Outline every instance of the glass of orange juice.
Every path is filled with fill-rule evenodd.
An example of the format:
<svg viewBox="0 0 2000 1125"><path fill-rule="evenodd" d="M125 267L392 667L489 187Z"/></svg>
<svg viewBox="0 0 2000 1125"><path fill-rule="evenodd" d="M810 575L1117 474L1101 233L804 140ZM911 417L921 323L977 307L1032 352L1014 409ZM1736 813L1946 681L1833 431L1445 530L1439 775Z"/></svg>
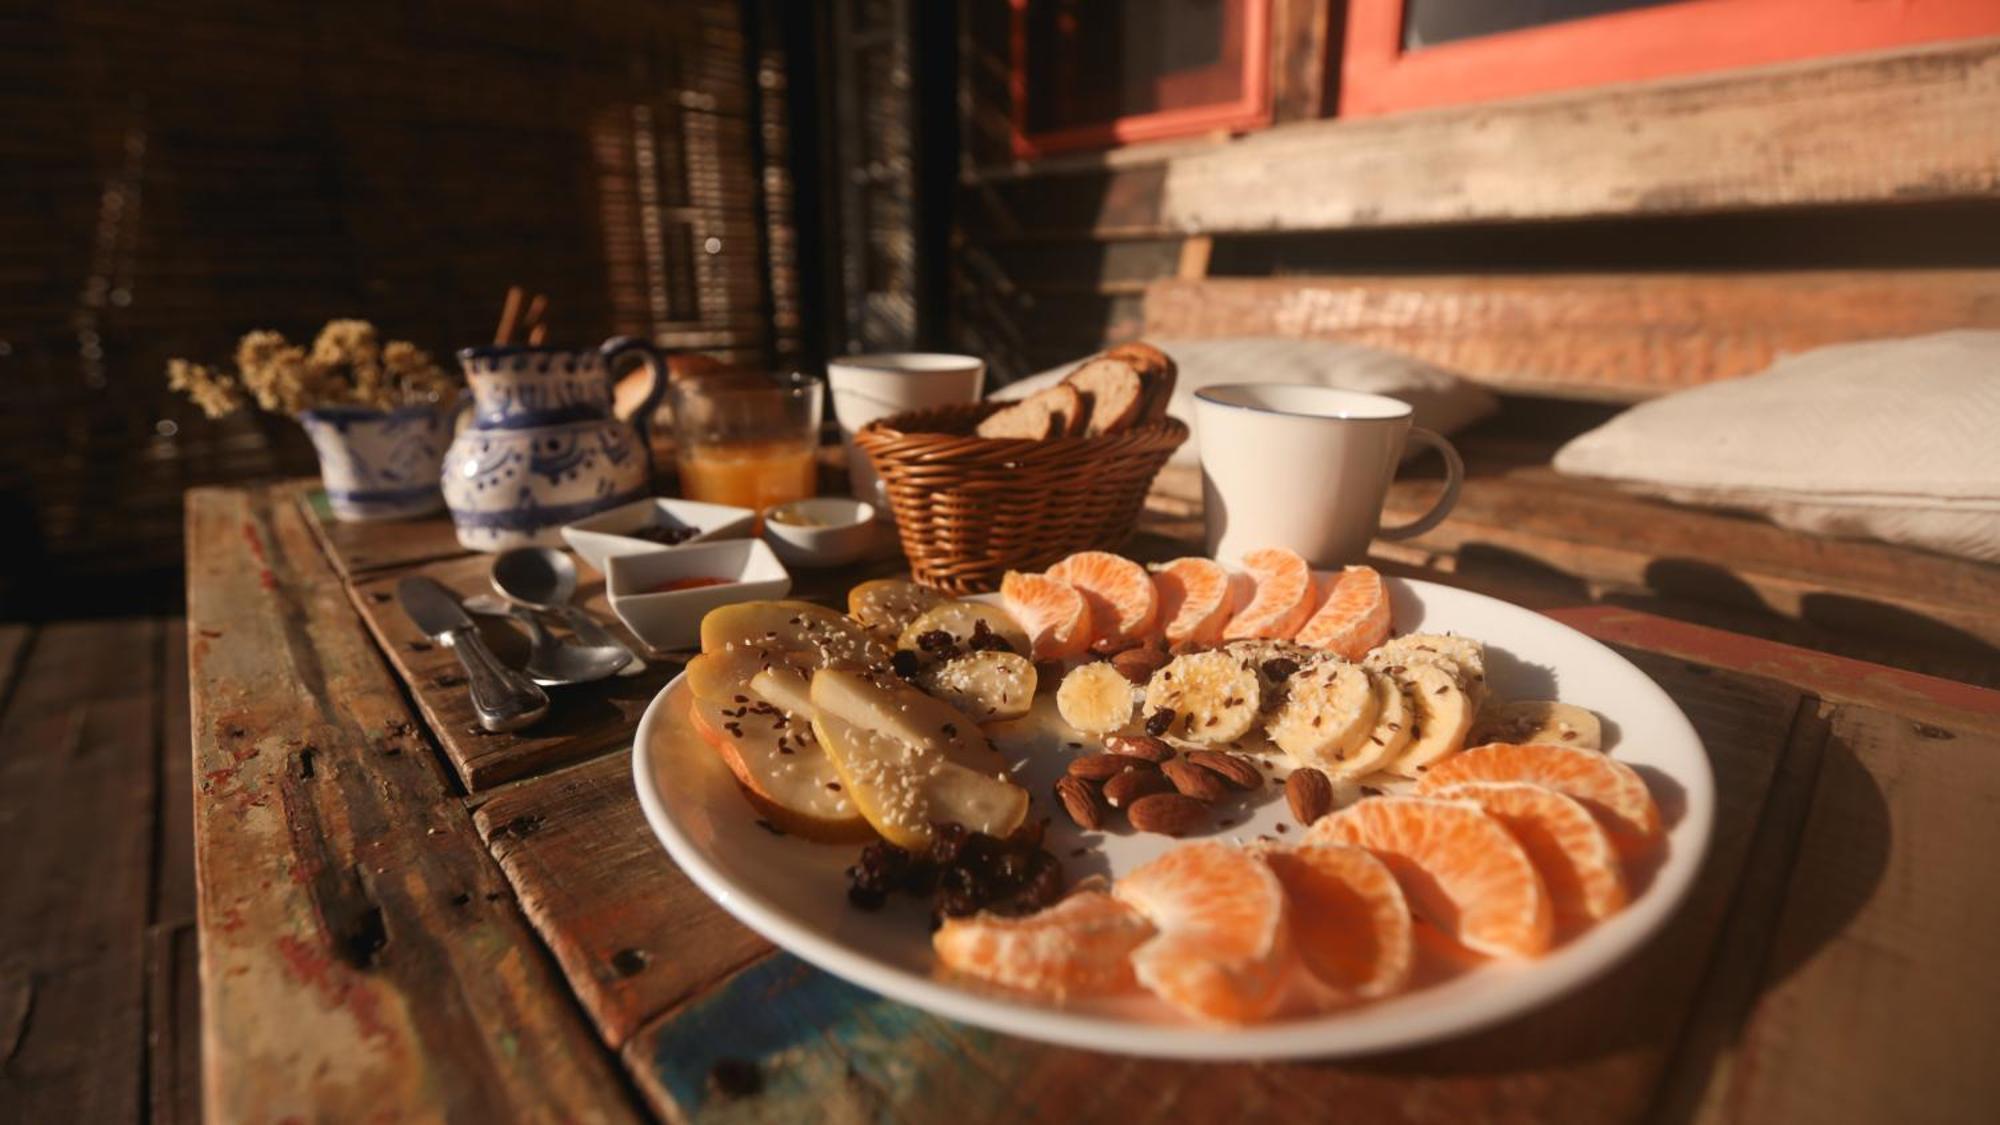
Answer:
<svg viewBox="0 0 2000 1125"><path fill-rule="evenodd" d="M816 495L816 454L822 415L823 381L800 373L774 376L732 375L677 380L669 386L682 495L693 500L761 510L769 506Z"/></svg>

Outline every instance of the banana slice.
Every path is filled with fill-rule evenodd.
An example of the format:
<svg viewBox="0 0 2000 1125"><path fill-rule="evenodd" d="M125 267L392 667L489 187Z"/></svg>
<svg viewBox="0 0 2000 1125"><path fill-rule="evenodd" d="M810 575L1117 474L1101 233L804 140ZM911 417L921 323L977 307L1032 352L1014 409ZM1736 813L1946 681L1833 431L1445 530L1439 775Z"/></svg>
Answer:
<svg viewBox="0 0 2000 1125"><path fill-rule="evenodd" d="M1105 734L1119 730L1130 723L1134 705L1132 684L1108 662L1095 662L1078 666L1065 676L1057 692L1057 707L1065 722L1080 731L1095 734Z"/></svg>
<svg viewBox="0 0 2000 1125"><path fill-rule="evenodd" d="M1257 673L1262 691L1259 708L1267 715L1277 709L1285 700L1289 683L1297 672L1334 657L1327 653L1306 648L1287 641L1263 639L1230 641L1221 648Z"/></svg>
<svg viewBox="0 0 2000 1125"><path fill-rule="evenodd" d="M1434 661L1441 657L1451 662L1462 689L1477 702L1483 701L1485 695L1484 644L1471 638L1447 634L1411 634L1391 639L1372 651L1366 659L1374 667L1385 667L1396 664Z"/></svg>
<svg viewBox="0 0 2000 1125"><path fill-rule="evenodd" d="M1037 681L1034 665L1024 657L1011 652L978 651L928 667L919 673L917 683L928 693L948 703L982 723L1019 718L1031 709Z"/></svg>
<svg viewBox="0 0 2000 1125"><path fill-rule="evenodd" d="M1452 661L1443 658L1392 665L1387 674L1403 688L1411 709L1410 741L1400 754L1383 765L1387 771L1406 777L1414 777L1436 762L1463 748L1476 710L1469 695L1460 687Z"/></svg>
<svg viewBox="0 0 2000 1125"><path fill-rule="evenodd" d="M943 602L925 611L911 621L900 634L897 647L918 652L922 656L933 656L938 649L924 646L923 638L939 632L949 638L949 647L964 651L975 636L991 634L1006 642L1007 650L1024 655L1030 651L1028 635L1011 615L997 606L965 600Z"/></svg>
<svg viewBox="0 0 2000 1125"><path fill-rule="evenodd" d="M1392 676L1370 670L1367 674L1377 706L1377 712L1373 728L1358 746L1332 765L1335 778L1357 778L1379 770L1403 752L1411 741L1414 722L1413 706L1401 685Z"/></svg>
<svg viewBox="0 0 2000 1125"><path fill-rule="evenodd" d="M1342 661L1324 661L1291 676L1285 701L1271 714L1266 729L1273 741L1299 765L1344 771L1346 759L1363 751L1374 729L1380 706L1369 676L1362 667Z"/></svg>
<svg viewBox="0 0 2000 1125"><path fill-rule="evenodd" d="M1467 738L1467 745L1483 745L1490 742L1523 743L1552 743L1596 750L1602 749L1602 729L1598 716L1585 708L1554 701L1517 701L1489 704L1481 709Z"/></svg>
<svg viewBox="0 0 2000 1125"><path fill-rule="evenodd" d="M1145 708L1148 716L1165 708L1175 714L1166 732L1188 740L1205 743L1226 743L1240 738L1254 727L1260 711L1261 687L1257 673L1232 654L1218 650L1179 656L1153 676L1146 689Z"/></svg>

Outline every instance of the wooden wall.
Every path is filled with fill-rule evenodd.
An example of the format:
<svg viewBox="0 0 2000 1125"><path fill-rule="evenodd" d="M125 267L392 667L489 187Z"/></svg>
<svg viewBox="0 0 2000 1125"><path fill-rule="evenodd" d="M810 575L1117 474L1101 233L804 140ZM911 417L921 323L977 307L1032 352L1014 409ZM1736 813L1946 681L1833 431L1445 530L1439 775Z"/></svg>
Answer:
<svg viewBox="0 0 2000 1125"><path fill-rule="evenodd" d="M2000 267L2000 41L1990 40L1354 121L1330 119L1323 58L1337 47L1327 0L1275 0L1272 56L1275 126L1247 136L1195 138L1024 162L1010 157L1006 0L967 0L961 51L965 119L953 308L960 345L989 355L1004 378L1035 371L1141 331L1147 286L1172 277L1392 276L1413 290L1427 278L1632 276L1757 271L1851 276Z"/></svg>
<svg viewBox="0 0 2000 1125"><path fill-rule="evenodd" d="M331 316L362 316L441 355L490 337L504 288L516 282L549 294L554 340L582 343L625 332L760 363L795 347L797 286L785 243L785 129L759 91L783 93L783 59L749 42L736 0L376 0L276 5L247 0L50 0L0 13L0 420L0 518L45 570L78 577L172 568L179 558L180 489L199 482L312 468L296 428L276 420L212 424L162 391L168 356L226 359L239 333L264 326L306 336Z"/></svg>

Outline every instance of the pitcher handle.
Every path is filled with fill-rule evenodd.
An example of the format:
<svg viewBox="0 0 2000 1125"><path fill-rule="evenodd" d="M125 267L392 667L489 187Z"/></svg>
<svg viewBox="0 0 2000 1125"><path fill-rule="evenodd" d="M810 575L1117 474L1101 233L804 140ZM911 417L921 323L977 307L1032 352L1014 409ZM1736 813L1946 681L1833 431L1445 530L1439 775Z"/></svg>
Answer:
<svg viewBox="0 0 2000 1125"><path fill-rule="evenodd" d="M1435 448L1444 458L1447 470L1447 479L1444 491L1432 508L1411 522L1400 526L1379 528L1378 535L1384 539L1396 540L1410 538L1430 530L1443 520L1455 505L1464 478L1464 466L1459 454L1450 442L1437 433L1421 427L1412 427L1408 436L1417 442Z"/></svg>
<svg viewBox="0 0 2000 1125"><path fill-rule="evenodd" d="M664 351L649 342L635 337L618 337L606 341L600 348L607 374L615 386L618 361L628 354L636 352L651 372L652 379L646 396L632 416L623 420L633 425L641 440L641 447L650 449L650 423L666 391L670 378Z"/></svg>

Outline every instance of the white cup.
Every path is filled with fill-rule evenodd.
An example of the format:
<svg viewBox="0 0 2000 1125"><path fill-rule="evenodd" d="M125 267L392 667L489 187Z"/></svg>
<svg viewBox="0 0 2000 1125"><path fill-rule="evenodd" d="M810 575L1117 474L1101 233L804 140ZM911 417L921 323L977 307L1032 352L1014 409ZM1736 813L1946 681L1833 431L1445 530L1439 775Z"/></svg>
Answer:
<svg viewBox="0 0 2000 1125"><path fill-rule="evenodd" d="M1328 568L1362 561L1373 537L1400 539L1422 534L1443 520L1457 500L1464 466L1454 447L1438 434L1412 425L1412 408L1403 401L1376 395L1315 386L1270 384L1211 385L1195 392L1195 418L1203 475L1206 542L1210 554L1222 562L1237 562L1245 552L1265 547L1289 547L1318 567ZM1408 525L1380 528L1384 499L1409 437L1438 449L1449 472L1444 493L1430 510Z"/></svg>
<svg viewBox="0 0 2000 1125"><path fill-rule="evenodd" d="M936 353L882 353L842 357L829 363L828 380L834 412L848 453L852 495L874 505L885 519L889 510L886 494L867 457L853 442L854 433L870 422L906 411L977 402L980 396L985 369L984 361L972 356Z"/></svg>

